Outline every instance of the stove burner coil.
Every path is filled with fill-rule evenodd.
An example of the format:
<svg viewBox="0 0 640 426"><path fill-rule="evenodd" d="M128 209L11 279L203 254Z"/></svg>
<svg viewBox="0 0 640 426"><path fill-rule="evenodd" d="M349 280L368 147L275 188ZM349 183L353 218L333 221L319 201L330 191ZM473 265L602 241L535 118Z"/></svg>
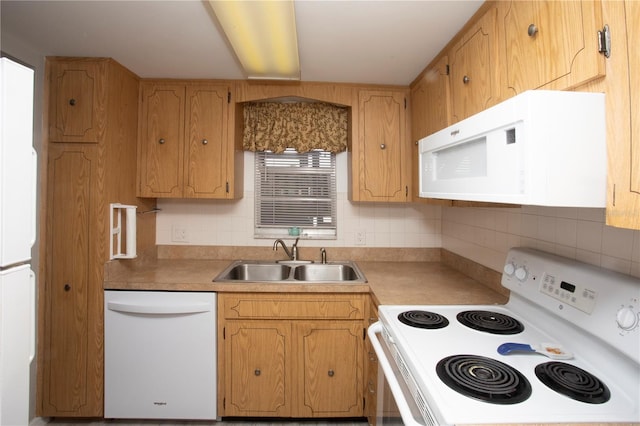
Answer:
<svg viewBox="0 0 640 426"><path fill-rule="evenodd" d="M437 329L446 327L450 322L443 316L437 313L419 310L404 311L398 315L398 320L407 325L414 327L428 329Z"/></svg>
<svg viewBox="0 0 640 426"><path fill-rule="evenodd" d="M586 403L599 404L607 402L610 398L610 392L605 384L592 374L573 365L561 362L548 362L535 366L535 375L548 387L553 390L572 399Z"/></svg>
<svg viewBox="0 0 640 426"><path fill-rule="evenodd" d="M441 380L452 389L466 396L485 402L504 405L519 403L528 399L532 391L530 383L519 371L508 365L493 359L476 355L453 355L440 360L436 367L436 371Z"/></svg>
<svg viewBox="0 0 640 426"><path fill-rule="evenodd" d="M473 329L493 334L506 335L516 334L520 333L524 330L524 326L516 319L507 315L491 311L475 310L459 312L456 318L462 324Z"/></svg>

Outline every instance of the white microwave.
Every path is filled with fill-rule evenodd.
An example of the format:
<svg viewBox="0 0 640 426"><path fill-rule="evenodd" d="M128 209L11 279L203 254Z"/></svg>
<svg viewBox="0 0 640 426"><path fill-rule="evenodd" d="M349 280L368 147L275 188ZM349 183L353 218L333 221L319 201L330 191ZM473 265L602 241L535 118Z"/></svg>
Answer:
<svg viewBox="0 0 640 426"><path fill-rule="evenodd" d="M419 145L419 196L426 198L565 207L605 207L607 170L605 102L603 93L534 90L525 92L420 140Z"/></svg>

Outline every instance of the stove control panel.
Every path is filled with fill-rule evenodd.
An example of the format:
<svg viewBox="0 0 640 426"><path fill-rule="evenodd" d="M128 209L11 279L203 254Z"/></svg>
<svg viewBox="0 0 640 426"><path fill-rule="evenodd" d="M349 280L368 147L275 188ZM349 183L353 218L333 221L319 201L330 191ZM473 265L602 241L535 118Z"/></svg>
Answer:
<svg viewBox="0 0 640 426"><path fill-rule="evenodd" d="M596 291L582 286L564 281L549 273L544 273L541 281L539 290L543 293L574 307L588 314L592 313L596 303L597 295Z"/></svg>

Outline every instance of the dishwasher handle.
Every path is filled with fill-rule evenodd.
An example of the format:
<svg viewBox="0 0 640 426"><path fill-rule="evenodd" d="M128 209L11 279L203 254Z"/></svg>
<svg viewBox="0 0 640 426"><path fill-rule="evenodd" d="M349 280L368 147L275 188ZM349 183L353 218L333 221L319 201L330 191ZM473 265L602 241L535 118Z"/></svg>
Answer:
<svg viewBox="0 0 640 426"><path fill-rule="evenodd" d="M174 304L149 304L131 303L115 302L111 301L107 303L107 309L116 312L140 314L162 315L177 314L192 314L213 311L213 306L209 303Z"/></svg>

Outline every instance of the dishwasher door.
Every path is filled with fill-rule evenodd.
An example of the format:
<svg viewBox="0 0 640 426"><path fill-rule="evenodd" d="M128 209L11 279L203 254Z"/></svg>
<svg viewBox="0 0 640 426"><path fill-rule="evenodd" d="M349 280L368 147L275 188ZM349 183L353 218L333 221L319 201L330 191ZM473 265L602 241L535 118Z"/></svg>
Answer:
<svg viewBox="0 0 640 426"><path fill-rule="evenodd" d="M172 419L214 420L217 416L216 379L216 293L205 292L105 291L105 418Z"/></svg>

